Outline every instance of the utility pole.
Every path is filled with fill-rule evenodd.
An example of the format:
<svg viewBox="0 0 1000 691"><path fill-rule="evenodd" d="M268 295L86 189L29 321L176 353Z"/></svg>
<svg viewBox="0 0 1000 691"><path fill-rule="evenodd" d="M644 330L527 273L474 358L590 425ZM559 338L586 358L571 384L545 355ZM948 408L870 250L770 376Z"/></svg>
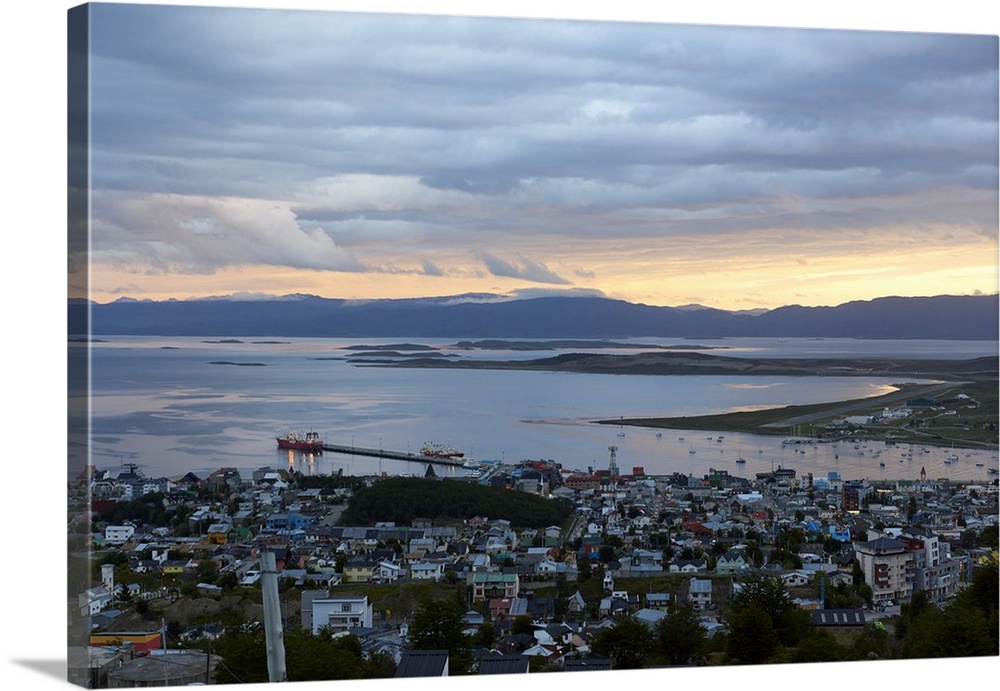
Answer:
<svg viewBox="0 0 1000 691"><path fill-rule="evenodd" d="M285 665L285 655L278 588L276 560L274 553L268 549L260 552L260 564L265 626L266 649L269 683L288 681Z"/></svg>

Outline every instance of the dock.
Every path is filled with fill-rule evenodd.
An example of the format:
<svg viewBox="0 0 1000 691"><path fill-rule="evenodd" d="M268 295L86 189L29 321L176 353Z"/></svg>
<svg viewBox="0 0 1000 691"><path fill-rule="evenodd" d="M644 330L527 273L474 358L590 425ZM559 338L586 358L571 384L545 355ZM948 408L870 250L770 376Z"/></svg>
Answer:
<svg viewBox="0 0 1000 691"><path fill-rule="evenodd" d="M337 445L324 443L323 448L324 452L330 452L348 455L353 455L425 463L430 463L455 467L460 467L465 462L465 458L454 458L431 456L416 453L352 446Z"/></svg>

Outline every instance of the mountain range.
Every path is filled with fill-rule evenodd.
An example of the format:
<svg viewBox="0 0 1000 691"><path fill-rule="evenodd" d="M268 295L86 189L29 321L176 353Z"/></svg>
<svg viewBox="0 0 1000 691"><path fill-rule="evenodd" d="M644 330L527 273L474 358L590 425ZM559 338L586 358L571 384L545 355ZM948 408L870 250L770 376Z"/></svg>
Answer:
<svg viewBox="0 0 1000 691"><path fill-rule="evenodd" d="M276 297L236 296L183 300L145 301L122 299L106 304L72 299L67 307L70 335L155 335L251 337L310 337L575 338L598 339L640 337L704 338L747 337L799 337L830 338L989 340L998 339L998 296L885 297L821 307L792 305L761 312L735 312L689 305L681 307L653 306L600 297L540 297L513 300L500 295L476 294L430 298L358 300L334 299L301 294Z"/></svg>

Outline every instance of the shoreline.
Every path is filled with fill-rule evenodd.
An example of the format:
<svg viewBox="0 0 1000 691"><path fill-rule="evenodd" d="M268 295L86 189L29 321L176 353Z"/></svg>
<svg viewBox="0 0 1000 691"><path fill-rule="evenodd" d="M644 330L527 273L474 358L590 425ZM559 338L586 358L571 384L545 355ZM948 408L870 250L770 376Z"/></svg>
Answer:
<svg viewBox="0 0 1000 691"><path fill-rule="evenodd" d="M625 418L594 420L594 424L636 427L652 429L675 429L726 432L739 432L770 436L788 435L822 441L856 438L887 442L918 443L930 446L946 446L959 445L964 448L998 450L996 426L991 430L971 425L961 427L940 425L924 429L906 427L907 418L900 418L893 424L868 424L847 428L831 427L830 423L846 415L868 411L875 413L897 403L953 393L954 399L942 399L969 408L968 400L977 400L976 419L997 421L996 385L985 382L942 382L932 385L900 383L896 391L875 397L828 403L800 405L697 416ZM959 398L963 389L984 395L993 390L993 397L982 406L975 397ZM958 409L948 408L934 413L937 418L958 417Z"/></svg>

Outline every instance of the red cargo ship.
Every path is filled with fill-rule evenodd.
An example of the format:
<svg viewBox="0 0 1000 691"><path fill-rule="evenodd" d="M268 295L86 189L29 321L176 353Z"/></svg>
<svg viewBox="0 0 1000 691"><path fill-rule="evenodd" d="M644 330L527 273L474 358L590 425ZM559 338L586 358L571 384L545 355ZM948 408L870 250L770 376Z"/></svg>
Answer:
<svg viewBox="0 0 1000 691"><path fill-rule="evenodd" d="M289 432L283 435L276 437L277 444L279 448L290 449L315 453L322 453L323 449L323 443L317 432L310 431L308 432Z"/></svg>
<svg viewBox="0 0 1000 691"><path fill-rule="evenodd" d="M426 457L434 458L453 459L459 459L464 457L465 453L451 448L446 448L438 444L428 443L421 450L421 454Z"/></svg>

